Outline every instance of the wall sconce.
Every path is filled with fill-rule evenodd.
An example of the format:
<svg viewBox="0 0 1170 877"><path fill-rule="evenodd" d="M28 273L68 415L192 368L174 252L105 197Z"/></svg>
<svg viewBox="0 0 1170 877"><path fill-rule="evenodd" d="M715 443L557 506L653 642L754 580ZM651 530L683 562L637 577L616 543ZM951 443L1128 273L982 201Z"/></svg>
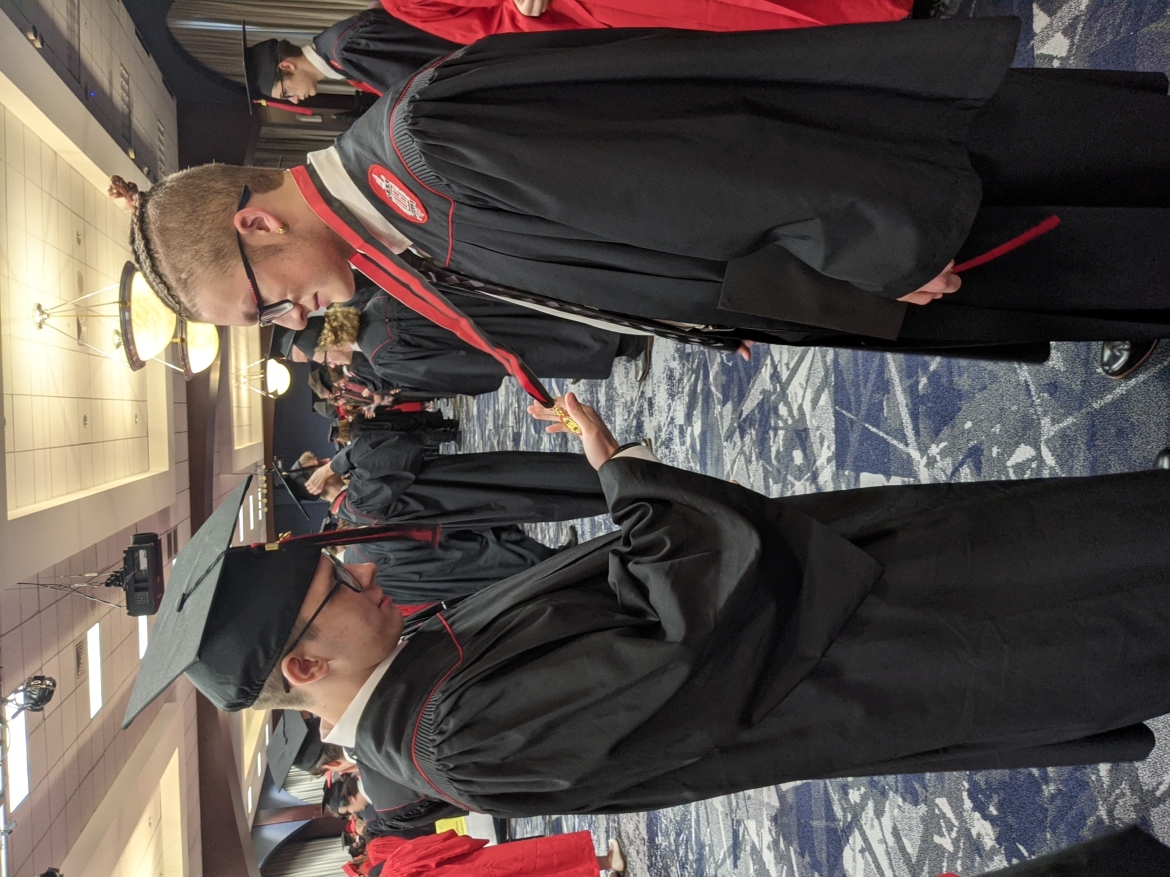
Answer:
<svg viewBox="0 0 1170 877"><path fill-rule="evenodd" d="M242 389L250 390L260 395L273 398L283 395L291 387L291 374L285 364L273 359L266 359L251 364L243 369L237 370L234 375L235 383ZM253 385L253 382L261 384L262 390ZM251 370L258 365L258 371Z"/></svg>
<svg viewBox="0 0 1170 877"><path fill-rule="evenodd" d="M36 26L32 26L25 32L25 36L35 48L42 49L44 45L42 36Z"/></svg>
<svg viewBox="0 0 1170 877"><path fill-rule="evenodd" d="M50 328L74 339L78 344L116 361L123 361L133 370L140 370L148 360L159 357L175 335L177 317L155 295L133 263L126 262L119 285L107 287L65 303L47 308L39 303L35 306L34 323L38 329ZM108 333L101 331L91 341L89 329L90 320L107 329ZM73 332L65 331L58 323L67 317L73 320ZM115 289L119 291L116 299L91 301ZM110 319L116 321L112 327L109 323Z"/></svg>

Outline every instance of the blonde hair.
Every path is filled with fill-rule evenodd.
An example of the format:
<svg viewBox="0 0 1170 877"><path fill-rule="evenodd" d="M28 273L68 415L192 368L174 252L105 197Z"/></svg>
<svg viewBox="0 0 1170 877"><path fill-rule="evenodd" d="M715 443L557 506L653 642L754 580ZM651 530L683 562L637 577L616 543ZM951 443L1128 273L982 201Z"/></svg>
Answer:
<svg viewBox="0 0 1170 877"><path fill-rule="evenodd" d="M210 164L187 169L167 176L145 192L140 192L135 184L116 176L111 178L109 196L122 204L131 216L130 245L137 266L155 293L171 310L189 319L198 319L196 304L196 285L201 279L231 271L239 261L239 252L232 220L245 184L256 195L277 190L283 183L286 172L274 169L217 164ZM277 248L263 256L269 258L280 255Z"/></svg>
<svg viewBox="0 0 1170 877"><path fill-rule="evenodd" d="M336 347L341 347L357 341L360 332L361 312L358 308L340 306L331 306L325 310L323 327L315 349L318 354Z"/></svg>
<svg viewBox="0 0 1170 877"><path fill-rule="evenodd" d="M314 465L316 463L317 459L315 455L312 451L307 450L300 455L297 462L298 467L306 467Z"/></svg>

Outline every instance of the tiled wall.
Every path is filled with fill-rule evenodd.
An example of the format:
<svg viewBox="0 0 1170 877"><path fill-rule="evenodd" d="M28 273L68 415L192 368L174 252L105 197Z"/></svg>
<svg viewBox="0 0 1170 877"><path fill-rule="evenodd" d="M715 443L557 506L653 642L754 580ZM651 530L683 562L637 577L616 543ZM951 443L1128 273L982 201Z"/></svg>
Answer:
<svg viewBox="0 0 1170 877"><path fill-rule="evenodd" d="M177 169L177 129L175 100L166 87L155 63L135 34L134 25L124 5L116 0L78 0L71 10L72 0L0 0L0 7L23 32L34 25L42 36L41 54L73 92L83 99L92 114L123 148L134 148L136 165L148 167L156 180ZM124 97L122 69L125 68L129 111Z"/></svg>
<svg viewBox="0 0 1170 877"><path fill-rule="evenodd" d="M26 713L30 770L30 794L9 816L17 824L9 839L9 857L12 875L33 875L64 858L151 723L160 705L156 703L124 732L120 726L139 663L138 622L123 610L43 587L8 587L0 592L0 661L3 667L3 693L11 693L27 676L42 673L58 680L57 693L44 713ZM175 505L83 551L33 579L45 583L68 581L68 577L117 565L134 532L178 530L180 546L189 539L188 494L185 490ZM103 707L91 720L87 678L78 679L75 670L75 647L94 623L101 625ZM193 688L184 681L176 685L176 696L183 703L186 748L183 757L194 777L197 761ZM83 594L121 603L120 590L90 587ZM197 828L187 840L193 863L199 861L199 838Z"/></svg>
<svg viewBox="0 0 1170 877"><path fill-rule="evenodd" d="M37 329L32 321L36 303L48 307L115 285L128 258L128 217L5 107L0 114L0 166L3 170L0 206L0 332L3 350L5 441L9 512L17 511L140 474L167 461L150 461L148 435L147 370L132 372L124 363L111 360L76 343L76 322L70 317L52 317L49 328ZM86 341L114 354L115 317L85 319ZM87 300L87 304L116 298L116 289ZM107 306L102 313L117 314Z"/></svg>

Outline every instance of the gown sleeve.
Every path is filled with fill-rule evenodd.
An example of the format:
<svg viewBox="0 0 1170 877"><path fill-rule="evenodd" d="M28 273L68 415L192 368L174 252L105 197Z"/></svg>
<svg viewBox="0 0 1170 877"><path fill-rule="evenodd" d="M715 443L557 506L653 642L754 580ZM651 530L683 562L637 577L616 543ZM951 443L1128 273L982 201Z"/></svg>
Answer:
<svg viewBox="0 0 1170 877"><path fill-rule="evenodd" d="M347 508L361 517L382 520L394 517L402 494L411 487L426 458L426 447L416 438L404 434L373 432L359 434L359 438L352 444L347 459L348 469L346 473L350 478L345 503Z"/></svg>

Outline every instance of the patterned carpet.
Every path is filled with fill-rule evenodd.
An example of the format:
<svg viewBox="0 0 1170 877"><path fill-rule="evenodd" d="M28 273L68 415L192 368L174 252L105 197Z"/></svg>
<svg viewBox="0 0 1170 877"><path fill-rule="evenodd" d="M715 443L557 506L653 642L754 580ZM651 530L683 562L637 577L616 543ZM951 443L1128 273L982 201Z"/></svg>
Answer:
<svg viewBox="0 0 1170 877"><path fill-rule="evenodd" d="M1046 366L1019 366L827 351L760 348L751 363L659 341L650 380L637 386L630 363L620 362L609 382L583 382L574 389L604 412L622 441L649 436L663 461L741 482L771 496L885 483L1077 475L1143 469L1170 437L1170 350L1160 350L1137 377L1117 384L1096 373L1096 345L1060 344ZM1139 822L1170 843L1170 721L1163 720L1154 757L1139 765L909 776L805 783L759 790L665 811L616 817L518 820L522 835L592 828L599 849L610 835L623 839L634 877L774 875L778 877L927 877L947 870L968 877L1097 835L1109 827ZM1161 0L1043 0L1034 4L1004 0L951 0L944 15L1016 14L1025 21L1019 65L1170 70L1170 7ZM522 393L511 383L498 394L456 404L464 423L464 450L571 448L568 439L547 437L525 416ZM534 528L549 544L562 542L566 526ZM581 523L583 538L603 532L608 522L596 519Z"/></svg>

